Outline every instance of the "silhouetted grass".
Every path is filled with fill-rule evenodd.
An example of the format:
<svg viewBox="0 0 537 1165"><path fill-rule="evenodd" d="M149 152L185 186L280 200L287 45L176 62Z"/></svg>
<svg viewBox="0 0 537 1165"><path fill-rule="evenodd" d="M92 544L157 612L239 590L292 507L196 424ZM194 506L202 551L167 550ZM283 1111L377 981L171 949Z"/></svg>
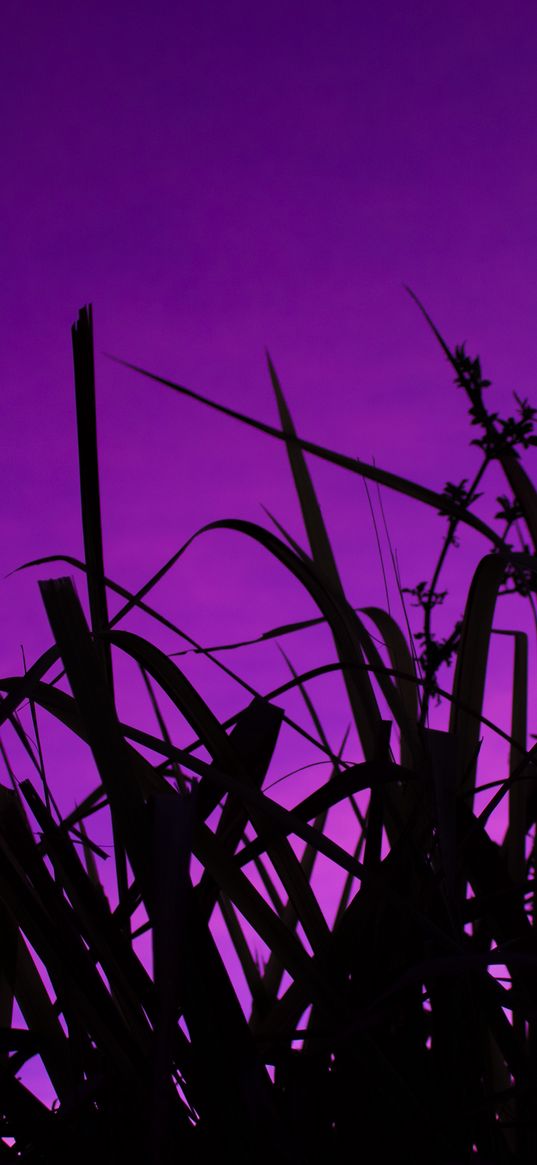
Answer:
<svg viewBox="0 0 537 1165"><path fill-rule="evenodd" d="M103 562L98 477L91 312L85 308L73 330L84 562L59 554L39 562L65 562L87 578L90 627L71 579L62 577L40 583L54 645L21 676L2 679L1 721L23 744L40 780L18 780L2 744L7 783L0 788L0 1159L27 1163L256 1161L453 1163L537 1160L536 1058L537 960L534 921L535 748L527 748L527 635L513 631L515 649L511 732L509 772L491 784L489 803L478 814L474 807L485 685L496 601L507 583L532 603L536 574L537 497L515 447L532 445L533 408L517 397L520 419L502 419L484 409L481 367L458 348L453 355L431 323L469 403L484 461L472 485L447 483L443 494L299 439L271 360L268 364L282 429L263 424L144 371L144 375L285 442L307 538L307 551L287 535L241 519L214 522L203 528L238 531L280 562L315 601L320 617L267 630L256 642L281 639L324 620L333 637L334 660L300 675L288 659L290 680L264 697L241 679L250 701L223 725L177 664L181 651L167 655L146 638L118 627L130 611L140 609L234 677L218 655L232 645L200 646L146 602L152 588L187 548L183 547L135 594L106 576ZM372 606L357 612L347 599L304 454L316 456L424 502L448 518L448 530L432 580L410 588L424 616L420 658L391 613ZM57 809L38 739L30 740L17 713L25 701L49 713L91 748L98 780L93 792L64 820ZM263 788L283 721L298 728L274 701L293 688L300 692L315 732L307 734L329 764L329 776L290 810ZM445 595L436 586L459 522L474 527L493 547L477 564L461 622L442 643L434 638L431 613ZM350 765L330 742L309 688L312 677L339 671L364 760ZM120 651L141 670L159 728L155 735L118 720L111 667ZM486 467L498 459L514 496L499 498L502 536L469 511ZM103 884L104 851L91 838L92 814L106 806L113 825L118 907L111 909ZM218 906L238 957L251 1003L248 1020L209 926ZM341 900L331 927L318 902L314 872L321 860L341 873ZM51 1111L18 1078L32 1056L39 1056L58 1098ZM160 711L159 691L178 709L195 734L191 747L177 747ZM356 834L351 853L326 832L333 806L346 806ZM451 701L448 731L427 728L428 703L434 695ZM504 842L493 841L487 823L503 797L509 813ZM534 548L516 554L505 536L517 521L524 521ZM136 952L136 935L152 932L152 975ZM452 692L438 686L438 669L456 657ZM252 929L271 952L265 966L251 952ZM125 606L110 620L106 592L121 594ZM388 655L387 665L362 617L372 621ZM401 735L397 760L390 741L393 724ZM203 871L193 884L190 869L192 855ZM15 1001L27 1026L12 1024ZM70 691L57 686L59 663ZM146 921L132 928L141 907Z"/></svg>

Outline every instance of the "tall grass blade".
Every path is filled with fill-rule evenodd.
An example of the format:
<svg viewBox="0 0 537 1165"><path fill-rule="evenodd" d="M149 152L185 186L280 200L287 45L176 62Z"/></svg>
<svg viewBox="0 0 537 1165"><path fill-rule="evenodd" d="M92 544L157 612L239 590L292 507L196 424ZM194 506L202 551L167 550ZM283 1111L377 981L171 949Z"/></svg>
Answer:
<svg viewBox="0 0 537 1165"><path fill-rule="evenodd" d="M480 724L478 717L482 709L492 624L498 592L504 577L505 567L498 555L490 554L481 560L474 574L466 602L453 684L453 701L450 714L449 731L460 740L460 775L467 774L465 778L465 791L470 791L475 781L475 767L468 768L476 752L479 740ZM473 710L472 716L463 708L463 704Z"/></svg>
<svg viewBox="0 0 537 1165"><path fill-rule="evenodd" d="M72 327L72 339L74 364L81 508L91 625L94 635L99 636L108 626L108 614L104 567L98 461L92 307L88 306L80 310L78 320ZM107 682L112 686L112 668L110 648L106 641L99 641L98 649L102 657Z"/></svg>

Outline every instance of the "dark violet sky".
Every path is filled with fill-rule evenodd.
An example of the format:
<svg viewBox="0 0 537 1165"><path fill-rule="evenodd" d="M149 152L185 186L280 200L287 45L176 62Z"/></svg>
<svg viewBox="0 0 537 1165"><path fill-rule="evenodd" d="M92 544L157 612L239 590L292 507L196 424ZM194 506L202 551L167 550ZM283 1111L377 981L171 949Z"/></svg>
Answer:
<svg viewBox="0 0 537 1165"><path fill-rule="evenodd" d="M472 2L227 2L4 0L2 7L2 137L0 322L2 365L2 575L35 555L81 552L69 327L82 303L94 303L106 566L111 577L137 589L196 528L217 517L245 517L265 523L263 503L300 539L303 535L283 446L112 364L100 353L111 351L266 421L277 422L263 351L269 347L301 435L438 488L474 474L478 465L463 394L402 284L412 285L451 344L466 340L492 380L489 407L510 412L514 388L535 403L537 288L537 9L533 2ZM316 614L311 603L259 549L221 532L200 538L153 597L158 607L205 645L258 634L275 624ZM311 465L352 603L386 605L368 501L360 479L312 461ZM30 662L50 641L34 571L2 581L1 666L5 675L19 672L21 641ZM386 516L406 586L431 577L446 521L383 490ZM460 614L471 574L488 545L470 531L448 561L445 631ZM264 693L288 675L274 643L225 658ZM93 780L87 759L55 739L49 765L68 802ZM245 699L211 667L187 656L185 668L221 716L230 715ZM498 636L494 646L495 683L486 707L508 728L509 644ZM336 746L348 720L337 683L314 689ZM289 638L284 643L296 665L331 658L323 634ZM532 628L521 600L502 599L497 626ZM489 470L477 512L490 519L504 480ZM143 716L133 678L122 669L124 715ZM314 755L288 736L289 768ZM170 652L181 646L157 632L156 640ZM392 611L402 615L390 569ZM298 777L290 796L299 797L308 778ZM296 698L287 707L307 724ZM535 473L535 452L524 463ZM283 753L274 773L286 772Z"/></svg>

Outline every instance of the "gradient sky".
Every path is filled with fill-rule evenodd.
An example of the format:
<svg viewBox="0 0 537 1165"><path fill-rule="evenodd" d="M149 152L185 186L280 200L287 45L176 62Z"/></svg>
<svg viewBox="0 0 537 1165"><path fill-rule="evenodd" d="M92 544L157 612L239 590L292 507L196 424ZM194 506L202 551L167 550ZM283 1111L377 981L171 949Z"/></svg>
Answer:
<svg viewBox="0 0 537 1165"><path fill-rule="evenodd" d="M82 554L69 326L87 301L94 306L106 572L135 590L202 524L221 517L244 517L267 524L262 503L301 541L304 536L283 445L110 363L103 352L116 354L270 423L278 421L263 352L270 349L300 435L437 488L475 473L481 455L472 446L465 396L453 386L451 371L402 284L413 287L452 346L465 340L491 380L489 408L511 413L513 388L535 402L537 271L537 9L533 3L343 2L101 2L4 0L2 7L3 175L0 191L3 269L0 318L3 373L1 575L39 554ZM316 610L268 556L235 535L219 532L201 537L153 596L154 604L204 645L241 639ZM354 605L386 604L373 526L361 479L311 460L337 558ZM29 662L51 642L36 578L66 572L61 566L2 580L2 674L21 671L20 643ZM386 517L406 587L431 578L446 523L433 512L383 490ZM485 542L468 530L451 556L441 584L451 592L435 628L451 631ZM50 770L65 803L78 799L94 780L88 760L51 734ZM274 643L226 656L226 661L264 693L289 674ZM244 697L212 667L188 655L184 667L222 718L244 704ZM510 648L506 637L496 637L486 710L508 729ZM314 689L335 746L349 721L337 681ZM330 641L321 632L281 641L296 665L329 660ZM476 511L490 521L507 486L500 473L489 469ZM528 611L520 599L501 599L496 626L532 629ZM120 668L124 716L143 717L133 676ZM274 775L314 757L289 735ZM384 540L393 613L402 615ZM157 632L155 640L171 652L181 645ZM291 796L298 800L308 777L298 777ZM297 698L287 708L307 723ZM537 462L534 450L524 460L533 475ZM494 744L484 760L505 756Z"/></svg>

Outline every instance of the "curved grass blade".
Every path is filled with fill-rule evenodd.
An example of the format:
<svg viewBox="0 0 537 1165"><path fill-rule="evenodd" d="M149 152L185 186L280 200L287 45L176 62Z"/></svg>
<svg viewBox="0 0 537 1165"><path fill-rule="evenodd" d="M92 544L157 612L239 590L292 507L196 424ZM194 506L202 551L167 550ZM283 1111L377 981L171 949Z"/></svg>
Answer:
<svg viewBox="0 0 537 1165"><path fill-rule="evenodd" d="M109 642L126 652L153 677L193 728L215 761L225 770L234 771L237 767L237 757L233 746L218 720L205 701L175 663L163 652L148 641L131 632L121 631L111 631L106 634Z"/></svg>
<svg viewBox="0 0 537 1165"><path fill-rule="evenodd" d="M224 528L237 529L248 534L266 546L304 584L327 618L335 635L347 646L349 660L355 656L355 638L351 633L346 618L309 568L275 536L268 531L251 523L237 522L212 523L203 529ZM359 729L366 752L370 744L371 731L368 720L368 713L374 723L378 717L378 710L369 684L364 684L362 672L356 683L362 697L363 708L358 707ZM155 649L137 638L126 632L110 632L111 642L119 646L129 644L145 657L138 656L139 663L151 659L156 667ZM174 666L169 659L160 652L158 666L159 674L174 676ZM205 717L205 743L214 735L215 725ZM194 716L194 709L200 702L193 688L191 694L192 709L190 715ZM199 709L198 713L204 723L204 715ZM217 736L221 738L219 724ZM188 682L183 679L185 690Z"/></svg>
<svg viewBox="0 0 537 1165"><path fill-rule="evenodd" d="M0 726L6 722L13 714L24 700L28 699L32 694L36 684L57 661L60 657L59 648L55 645L41 655L25 674L16 681L13 690L0 702Z"/></svg>
<svg viewBox="0 0 537 1165"><path fill-rule="evenodd" d="M222 522L217 522L202 528L193 535L188 541L157 573L139 592L136 596L132 596L124 608L110 622L111 627L125 614L135 606L139 604L139 596L146 593L175 563L187 547L196 537L210 529L220 526ZM355 661L354 667L368 668L380 676L396 674L392 671L384 667L378 654L372 646L370 654L374 653L375 667ZM499 727L467 706L463 709L471 716L475 715L484 724L506 740L510 740L510 736L502 731ZM510 560L527 569L537 570L537 565L531 556L518 554L510 556ZM213 661L224 670L242 686L253 695L260 695L252 687L228 669L218 660ZM68 561L84 570L84 564L79 561L68 556L51 556L50 559L37 560L27 565L34 565L41 561ZM0 703L0 727L6 717L18 706L17 700L12 704ZM296 731L303 735L318 747L317 741L286 716L286 722ZM400 726L401 718L405 711L396 712L390 696L390 688L386 688L385 694L391 709ZM287 690L290 685L282 685L264 698L272 699ZM324 668L313 669L309 675L321 674L333 667L337 668L338 665L328 665ZM27 690L21 679L21 699L26 697L33 689L31 685ZM47 653L29 670L28 677L39 666L43 666ZM420 679L414 679L410 672L399 677L420 684L424 682ZM453 700L452 694L439 688L437 693L449 701ZM124 588L120 588L115 584L109 584L121 594L128 594ZM223 526L237 528L237 522L224 521ZM56 661L58 655L54 648L50 649L52 662ZM154 612L155 617L164 622L163 617ZM354 609L350 607L350 611L354 613ZM365 628L361 628L366 636ZM255 528L262 530L261 526ZM372 641L370 636L368 642ZM170 628L174 629L171 623Z"/></svg>
<svg viewBox="0 0 537 1165"><path fill-rule="evenodd" d="M185 639L192 644L193 650L202 653L221 670L252 696L262 698L255 688L235 672L213 656L210 649L203 648L185 632L181 631L176 625L142 600L140 596L147 593L157 582L175 563L193 539L191 538L149 581L136 595L118 584L107 578L106 585L113 591L129 600L109 622L109 628L112 628L134 608L138 608L174 633ZM56 562L66 563L86 572L85 564L80 560L70 555L53 555L30 561L16 569L21 570L40 565ZM317 744L316 739L308 734L289 717L285 713L284 718L287 725L312 743ZM50 666L60 658L56 648L52 648L52 662ZM0 727L3 722L2 713L3 706L0 702ZM23 689L25 694L21 696L21 700L27 696L27 690ZM5 719L10 713L8 705ZM38 660L34 668L42 663ZM171 653L171 658L176 653Z"/></svg>
<svg viewBox="0 0 537 1165"><path fill-rule="evenodd" d="M312 559L311 555L307 554L300 545L278 519L270 512L266 506L262 505L262 508L271 522L296 554L306 562L311 563Z"/></svg>
<svg viewBox="0 0 537 1165"><path fill-rule="evenodd" d="M356 613L348 603L327 590L313 569L300 559L272 533L254 523L237 519L223 519L209 524L198 531L197 535L213 529L229 529L245 534L263 546L291 572L308 591L325 617L332 632L344 675L348 671L352 678L352 703L357 729L366 757L374 757L380 714L370 682L364 682L364 675L367 670L363 667L362 646L371 662L383 692L402 731L406 733L417 758L421 757L421 746L414 726L409 723L403 706L373 641Z"/></svg>

